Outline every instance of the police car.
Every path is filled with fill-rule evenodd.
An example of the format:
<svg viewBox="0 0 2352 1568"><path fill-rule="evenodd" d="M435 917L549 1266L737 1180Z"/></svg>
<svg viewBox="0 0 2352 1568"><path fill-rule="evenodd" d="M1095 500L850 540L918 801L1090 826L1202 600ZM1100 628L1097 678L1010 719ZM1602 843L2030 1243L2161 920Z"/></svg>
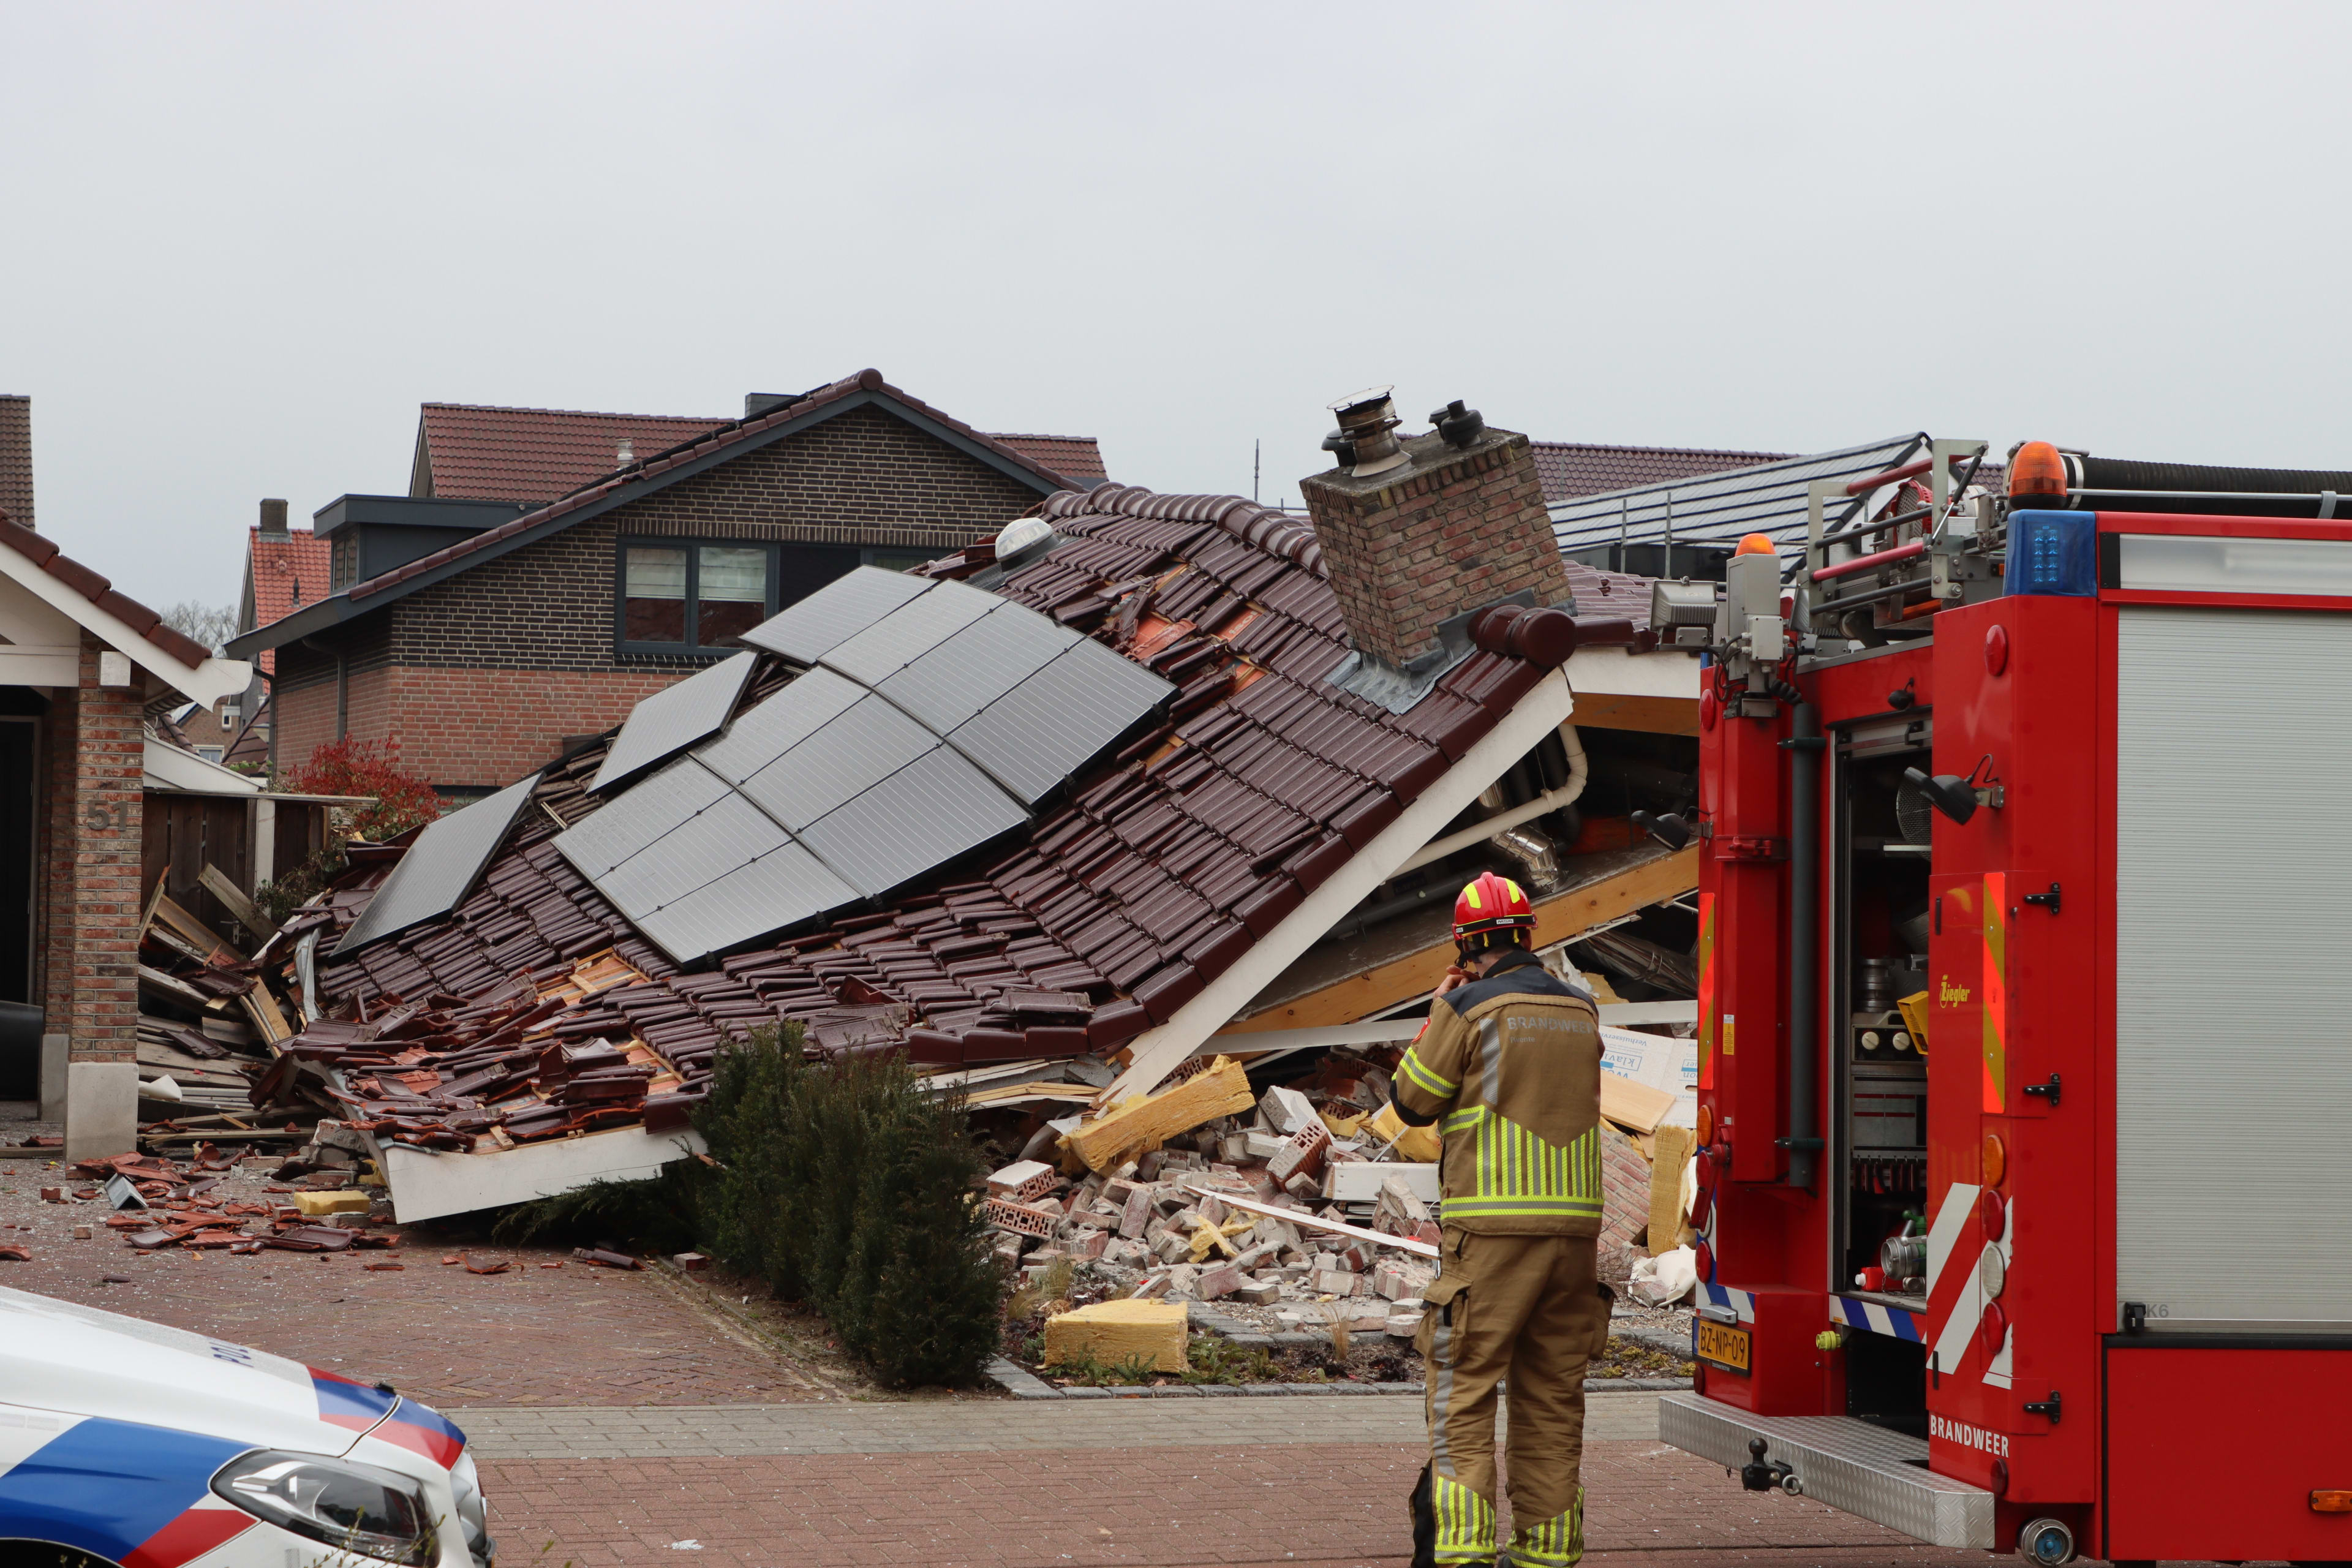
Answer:
<svg viewBox="0 0 2352 1568"><path fill-rule="evenodd" d="M51 1561L110 1563L124 1568L299 1568L388 1562L417 1568L487 1568L495 1550L465 1435L441 1415L388 1388L200 1335L14 1289L0 1289L0 1561L25 1561L24 1542L69 1549Z"/></svg>

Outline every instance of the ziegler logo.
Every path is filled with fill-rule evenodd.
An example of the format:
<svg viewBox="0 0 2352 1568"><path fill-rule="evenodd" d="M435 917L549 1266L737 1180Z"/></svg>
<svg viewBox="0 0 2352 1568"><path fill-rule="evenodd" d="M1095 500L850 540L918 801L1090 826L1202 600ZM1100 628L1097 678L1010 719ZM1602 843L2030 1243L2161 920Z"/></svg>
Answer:
<svg viewBox="0 0 2352 1568"><path fill-rule="evenodd" d="M1940 1006L1957 1006L1968 1001L1969 994L1969 989L1963 985L1954 985L1948 975L1939 977L1939 987L1936 1004Z"/></svg>
<svg viewBox="0 0 2352 1568"><path fill-rule="evenodd" d="M2009 1438L2004 1435L1988 1432L1971 1426L1931 1414L1929 1417L1930 1436L1947 1440L1970 1449L2005 1459L2010 1454Z"/></svg>

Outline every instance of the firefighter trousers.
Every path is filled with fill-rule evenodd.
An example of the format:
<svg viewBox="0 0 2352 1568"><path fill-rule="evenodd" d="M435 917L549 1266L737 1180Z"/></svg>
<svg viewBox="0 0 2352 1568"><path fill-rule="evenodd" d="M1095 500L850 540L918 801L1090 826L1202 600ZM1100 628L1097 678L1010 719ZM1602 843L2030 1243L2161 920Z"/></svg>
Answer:
<svg viewBox="0 0 2352 1568"><path fill-rule="evenodd" d="M1496 1557L1495 1433L1498 1384L1508 1378L1507 1471L1514 1532L1502 1563L1563 1568L1582 1557L1580 1468L1586 1365L1606 1343L1612 1298L1596 1276L1596 1241L1584 1236L1472 1234L1444 1226L1440 1276L1423 1293L1428 1307L1416 1343L1425 1360L1431 1459L1413 1497L1416 1568L1485 1562Z"/></svg>

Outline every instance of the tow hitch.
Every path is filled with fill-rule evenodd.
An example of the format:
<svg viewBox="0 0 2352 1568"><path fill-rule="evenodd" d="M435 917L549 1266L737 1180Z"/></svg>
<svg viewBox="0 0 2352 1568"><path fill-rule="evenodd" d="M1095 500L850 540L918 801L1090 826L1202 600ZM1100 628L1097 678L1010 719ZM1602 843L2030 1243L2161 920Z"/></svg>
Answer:
<svg viewBox="0 0 2352 1568"><path fill-rule="evenodd" d="M1784 1462L1766 1459L1767 1443L1764 1438L1750 1438L1748 1446L1751 1460L1740 1468L1739 1474L1743 1489L1752 1491L1767 1491L1778 1489L1790 1496L1801 1495L1801 1483L1790 1466Z"/></svg>

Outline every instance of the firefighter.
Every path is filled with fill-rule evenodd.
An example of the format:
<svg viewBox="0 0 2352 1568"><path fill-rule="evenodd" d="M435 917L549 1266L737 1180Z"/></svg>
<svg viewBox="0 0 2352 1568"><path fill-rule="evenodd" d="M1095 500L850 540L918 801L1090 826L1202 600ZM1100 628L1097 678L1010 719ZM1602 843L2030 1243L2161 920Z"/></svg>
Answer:
<svg viewBox="0 0 2352 1568"><path fill-rule="evenodd" d="M1612 1295L1597 1279L1596 1250L1602 1209L1599 1117L1601 1038L1592 994L1548 970L1528 946L1535 921L1528 900L1515 882L1487 872L1463 889L1452 930L1461 957L1433 1001L1429 1020L1393 1075L1393 1108L1404 1122L1441 1126L1441 1273L1429 1289L1417 1345L1425 1361L1431 1456L1412 1495L1416 1568L1491 1563L1562 1568L1582 1557L1580 1466L1586 1364L1606 1342ZM1496 1559L1495 1433L1498 1383L1508 1374L1508 1467L1513 1536Z"/></svg>

